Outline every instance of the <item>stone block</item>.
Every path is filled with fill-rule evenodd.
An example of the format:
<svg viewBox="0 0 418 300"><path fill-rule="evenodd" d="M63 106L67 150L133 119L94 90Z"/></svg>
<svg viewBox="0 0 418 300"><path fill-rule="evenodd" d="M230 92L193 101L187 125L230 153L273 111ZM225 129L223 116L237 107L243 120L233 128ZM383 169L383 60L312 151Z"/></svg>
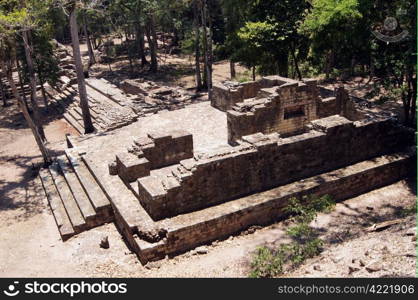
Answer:
<svg viewBox="0 0 418 300"><path fill-rule="evenodd" d="M147 176L150 174L150 162L145 158L139 158L135 155L130 153L121 153L116 155L116 159L118 172L119 176L126 182L128 183L136 181L139 178Z"/></svg>
<svg viewBox="0 0 418 300"><path fill-rule="evenodd" d="M154 143L157 144L165 143L172 139L171 134L168 132L157 131L153 131L148 133L148 137L153 140Z"/></svg>
<svg viewBox="0 0 418 300"><path fill-rule="evenodd" d="M312 121L313 128L320 131L331 134L337 130L339 130L342 128L348 129L354 127L353 121L351 121L346 118L339 115L334 115L332 116Z"/></svg>

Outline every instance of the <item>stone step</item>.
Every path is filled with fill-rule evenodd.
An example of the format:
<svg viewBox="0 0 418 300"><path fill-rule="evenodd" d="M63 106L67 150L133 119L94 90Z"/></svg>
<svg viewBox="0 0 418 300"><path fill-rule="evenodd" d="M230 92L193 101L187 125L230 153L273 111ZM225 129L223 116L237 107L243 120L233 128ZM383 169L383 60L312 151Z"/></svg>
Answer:
<svg viewBox="0 0 418 300"><path fill-rule="evenodd" d="M69 113L64 113L63 117L64 117L67 122L81 134L84 134L84 127L79 124Z"/></svg>
<svg viewBox="0 0 418 300"><path fill-rule="evenodd" d="M90 108L90 112L93 124L96 129L100 129L105 127L103 126L102 126L101 122L95 118L95 114L93 114L91 110ZM82 120L82 111L80 107L78 106L75 107L71 110L78 115L76 116ZM76 119L79 121L80 123L80 119Z"/></svg>
<svg viewBox="0 0 418 300"><path fill-rule="evenodd" d="M137 233L144 234L155 231L154 222L145 210L140 204L137 198L118 176L110 176L108 173L107 168L101 168L95 164L88 154L82 156L82 159L91 173L94 177L111 202L114 213L115 222L120 231L121 231L127 242L131 247L135 247L134 234Z"/></svg>
<svg viewBox="0 0 418 300"><path fill-rule="evenodd" d="M70 149L66 150L66 155L77 177L89 199L99 219L104 222L108 222L112 217L112 210L110 202L101 188L85 164L79 156Z"/></svg>
<svg viewBox="0 0 418 300"><path fill-rule="evenodd" d="M39 173L40 178L45 192L52 212L57 225L58 229L63 241L67 240L69 238L75 234L75 232L73 228L62 201L50 174L47 169L42 169Z"/></svg>
<svg viewBox="0 0 418 300"><path fill-rule="evenodd" d="M113 95L117 95L122 93L119 89L115 87L109 82L102 80L97 80L99 79L91 78L93 79L86 80L86 84L87 88L91 88L91 90L93 90L99 93L111 101L115 104L119 106L123 106L114 97L109 95L109 93L112 93Z"/></svg>
<svg viewBox="0 0 418 300"><path fill-rule="evenodd" d="M74 107L70 109L69 108L68 112L74 119L81 123L83 119L82 118L82 117L77 111L76 107Z"/></svg>
<svg viewBox="0 0 418 300"><path fill-rule="evenodd" d="M57 157L57 161L59 165L76 202L89 228L95 226L96 222L96 212L92 205L81 184L78 178L74 172L69 162L68 161L66 156Z"/></svg>
<svg viewBox="0 0 418 300"><path fill-rule="evenodd" d="M63 175L58 163L54 162L49 168L51 174L55 185L57 189L65 208L75 232L76 233L82 232L82 231L86 230L87 226L86 222L71 191Z"/></svg>
<svg viewBox="0 0 418 300"><path fill-rule="evenodd" d="M94 89L89 86L86 86L88 95L97 102L103 102L113 106L118 107L119 105L113 101L113 100L106 96Z"/></svg>

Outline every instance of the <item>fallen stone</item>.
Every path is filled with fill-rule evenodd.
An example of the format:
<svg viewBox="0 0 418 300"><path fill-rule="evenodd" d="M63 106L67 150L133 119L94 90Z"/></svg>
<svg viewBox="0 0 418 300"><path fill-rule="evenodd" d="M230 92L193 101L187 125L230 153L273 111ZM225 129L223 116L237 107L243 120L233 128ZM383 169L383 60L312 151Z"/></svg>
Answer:
<svg viewBox="0 0 418 300"><path fill-rule="evenodd" d="M162 87L158 89L151 91L156 95L163 95L161 96L169 95L173 93L173 90L167 87Z"/></svg>
<svg viewBox="0 0 418 300"><path fill-rule="evenodd" d="M337 257L333 257L331 258L334 263L337 263L343 260L343 257L341 256L335 256Z"/></svg>
<svg viewBox="0 0 418 300"><path fill-rule="evenodd" d="M146 269L157 269L161 268L161 263L160 261L157 261L153 262L148 262L145 266Z"/></svg>
<svg viewBox="0 0 418 300"><path fill-rule="evenodd" d="M370 264L365 267L368 272L370 273L377 272L381 270L382 270L382 269L381 265L378 262L374 262Z"/></svg>
<svg viewBox="0 0 418 300"><path fill-rule="evenodd" d="M114 161L108 164L109 172L110 175L116 175L118 174L117 163L118 162Z"/></svg>
<svg viewBox="0 0 418 300"><path fill-rule="evenodd" d="M417 231L416 227L412 227L408 229L404 234L404 236L412 236L416 235L416 229Z"/></svg>
<svg viewBox="0 0 418 300"><path fill-rule="evenodd" d="M321 271L322 270L320 266L321 265L314 265L313 268L315 271Z"/></svg>
<svg viewBox="0 0 418 300"><path fill-rule="evenodd" d="M349 275L360 270L361 269L355 266L348 266L348 273Z"/></svg>
<svg viewBox="0 0 418 300"><path fill-rule="evenodd" d="M207 254L208 252L208 251L207 247L203 246L196 248L193 252L192 254L194 255L198 254L197 255Z"/></svg>
<svg viewBox="0 0 418 300"><path fill-rule="evenodd" d="M100 247L104 249L108 249L110 246L108 239L108 236L104 236L106 237L103 237L100 243Z"/></svg>

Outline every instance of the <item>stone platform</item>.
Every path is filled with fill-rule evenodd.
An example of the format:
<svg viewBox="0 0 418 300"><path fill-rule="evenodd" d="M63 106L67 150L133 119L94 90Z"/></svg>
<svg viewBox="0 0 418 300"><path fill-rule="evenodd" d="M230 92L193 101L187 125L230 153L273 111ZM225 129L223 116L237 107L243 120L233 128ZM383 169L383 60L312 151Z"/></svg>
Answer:
<svg viewBox="0 0 418 300"><path fill-rule="evenodd" d="M259 132L247 135L238 135L230 145L227 114L206 102L191 105L186 108L145 117L130 125L108 132L68 139L69 149L49 169L41 171L41 178L63 239L102 223L114 221L131 250L135 252L143 263L179 253L217 239L221 239L254 225L265 225L285 217L282 209L290 198L306 195L331 195L337 202L394 182L414 173L416 157L414 144L414 133L400 125L388 116L374 114L360 113L352 120L352 114L333 114L335 109L318 105L316 115L323 116L308 122L302 132L283 136L267 127Z"/></svg>

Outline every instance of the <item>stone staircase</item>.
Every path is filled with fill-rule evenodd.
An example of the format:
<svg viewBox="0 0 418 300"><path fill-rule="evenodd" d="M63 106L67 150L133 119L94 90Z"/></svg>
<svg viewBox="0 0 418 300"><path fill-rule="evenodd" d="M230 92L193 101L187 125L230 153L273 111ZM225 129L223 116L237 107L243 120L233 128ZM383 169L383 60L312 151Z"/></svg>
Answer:
<svg viewBox="0 0 418 300"><path fill-rule="evenodd" d="M113 221L113 214L110 202L76 151L67 150L65 155L60 156L52 163L48 169L42 169L40 172L40 177L48 200L62 239L66 240L74 235L94 227Z"/></svg>
<svg viewBox="0 0 418 300"><path fill-rule="evenodd" d="M19 82L19 78L16 72L14 72L13 75L14 82L16 83L16 87L20 95L24 95L23 94L29 99L31 92L29 85L27 85L27 84L23 86L23 92ZM8 97L13 97L13 94L8 82L6 78L2 78L1 82L3 87L4 92L5 92Z"/></svg>
<svg viewBox="0 0 418 300"><path fill-rule="evenodd" d="M107 98L102 94L88 86L87 87L87 91L88 95L90 112L95 130L99 132L112 130L129 124L137 120L136 114L129 108L120 106ZM84 126L80 104L80 100L78 96L77 85L70 85L72 86L67 86L54 96L49 93L50 102L50 106L57 114L62 114L65 120L80 134L85 134Z"/></svg>
<svg viewBox="0 0 418 300"><path fill-rule="evenodd" d="M70 86L63 89L55 95L51 95L48 91L47 93L49 100L49 108L52 108L56 113L61 114L65 113L68 107L73 101L74 95L78 92L72 87Z"/></svg>

